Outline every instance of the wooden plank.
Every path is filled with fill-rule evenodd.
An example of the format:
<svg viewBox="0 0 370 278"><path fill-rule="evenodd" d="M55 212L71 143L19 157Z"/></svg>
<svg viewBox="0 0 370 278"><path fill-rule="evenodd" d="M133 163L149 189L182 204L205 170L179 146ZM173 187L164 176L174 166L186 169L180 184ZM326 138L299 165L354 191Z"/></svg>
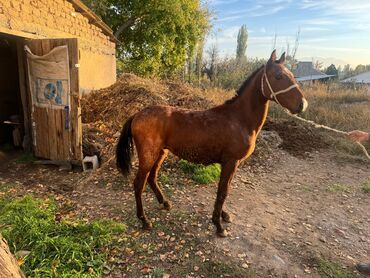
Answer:
<svg viewBox="0 0 370 278"><path fill-rule="evenodd" d="M49 131L46 131L48 135L49 139L49 151L50 153L49 158L53 160L58 160L58 154L57 150L58 146L57 137L57 128L55 124L56 120L56 114L58 114L58 110L54 109L45 109L48 111L48 115L47 119L48 123Z"/></svg>
<svg viewBox="0 0 370 278"><path fill-rule="evenodd" d="M43 108L34 106L33 109L34 109L33 118L35 124L36 150L35 156L40 157L50 158L50 152L49 131L50 133L48 117L49 117L48 109Z"/></svg>
<svg viewBox="0 0 370 278"><path fill-rule="evenodd" d="M82 161L82 132L81 111L81 107L80 103L81 95L79 88L79 69L77 66L79 63L79 58L78 43L77 39L70 39L69 42L70 68L71 82L71 107L70 111L71 125L71 141L72 159Z"/></svg>

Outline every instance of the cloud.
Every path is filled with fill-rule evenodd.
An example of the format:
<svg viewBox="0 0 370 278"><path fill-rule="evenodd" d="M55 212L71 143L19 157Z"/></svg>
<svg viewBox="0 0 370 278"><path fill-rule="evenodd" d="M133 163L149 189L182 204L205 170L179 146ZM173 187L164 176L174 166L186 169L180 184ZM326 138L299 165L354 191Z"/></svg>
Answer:
<svg viewBox="0 0 370 278"><path fill-rule="evenodd" d="M240 15L234 15L230 16L227 16L219 18L217 16L215 20L218 22L225 22L232 21L242 18L242 16Z"/></svg>
<svg viewBox="0 0 370 278"><path fill-rule="evenodd" d="M308 27L303 27L302 26L301 31L316 31L314 32L319 31L329 31L330 29L325 27L313 26L306 26Z"/></svg>
<svg viewBox="0 0 370 278"><path fill-rule="evenodd" d="M302 24L303 25L319 25L323 26L330 25L335 25L339 23L338 20L330 18L313 18L311 19L307 19L300 21Z"/></svg>
<svg viewBox="0 0 370 278"><path fill-rule="evenodd" d="M235 21L243 17L247 18L268 16L269 15L273 15L288 8L292 1L293 0L268 0L246 1L238 1L232 0L228 1L224 0L212 0L209 4L216 6L230 4L235 3L234 4L235 8L224 13L224 17L216 18L215 22Z"/></svg>
<svg viewBox="0 0 370 278"><path fill-rule="evenodd" d="M209 0L210 5L214 5L215 6L219 5L232 4L239 1L240 0Z"/></svg>

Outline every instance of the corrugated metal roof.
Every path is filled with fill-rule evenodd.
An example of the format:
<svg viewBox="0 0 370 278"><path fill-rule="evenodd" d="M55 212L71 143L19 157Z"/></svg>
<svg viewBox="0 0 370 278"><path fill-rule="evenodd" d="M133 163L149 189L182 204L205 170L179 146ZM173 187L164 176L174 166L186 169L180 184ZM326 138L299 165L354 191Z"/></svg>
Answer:
<svg viewBox="0 0 370 278"><path fill-rule="evenodd" d="M311 62L298 62L295 69L293 71L294 76L297 77L311 76L320 75L325 75L325 74L313 68L313 63Z"/></svg>
<svg viewBox="0 0 370 278"><path fill-rule="evenodd" d="M331 77L335 76L333 75L328 75L319 71L319 70L313 68L313 63L311 62L298 62L295 69L292 71L297 81L306 81L323 79Z"/></svg>
<svg viewBox="0 0 370 278"><path fill-rule="evenodd" d="M346 83L357 83L370 84L370 70L369 72L365 72L352 77L347 78L341 81L341 82Z"/></svg>
<svg viewBox="0 0 370 278"><path fill-rule="evenodd" d="M295 80L300 82L302 81L306 81L315 80L324 79L336 76L334 75L330 75L323 74L319 75L315 75L299 77L294 78L297 79Z"/></svg>

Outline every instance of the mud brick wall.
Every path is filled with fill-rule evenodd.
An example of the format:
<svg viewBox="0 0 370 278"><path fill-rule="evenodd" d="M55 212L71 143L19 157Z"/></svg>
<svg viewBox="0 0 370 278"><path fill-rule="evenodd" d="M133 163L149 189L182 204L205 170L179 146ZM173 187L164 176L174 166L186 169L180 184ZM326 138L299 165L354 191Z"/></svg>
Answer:
<svg viewBox="0 0 370 278"><path fill-rule="evenodd" d="M102 29L90 22L88 18L81 13L77 11L72 3L66 0L0 0L0 32L7 33L28 38L78 38L80 54L80 86L83 92L108 86L115 82L116 78L115 44L108 35L104 33Z"/></svg>

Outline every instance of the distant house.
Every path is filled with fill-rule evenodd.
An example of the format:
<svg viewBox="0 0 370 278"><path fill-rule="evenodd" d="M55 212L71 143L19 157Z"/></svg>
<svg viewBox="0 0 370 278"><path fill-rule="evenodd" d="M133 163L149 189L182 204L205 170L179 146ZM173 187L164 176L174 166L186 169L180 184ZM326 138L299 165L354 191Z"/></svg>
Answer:
<svg viewBox="0 0 370 278"><path fill-rule="evenodd" d="M345 79L340 82L344 83L348 83L365 84L369 84L370 86L370 71L368 71Z"/></svg>
<svg viewBox="0 0 370 278"><path fill-rule="evenodd" d="M328 75L314 68L312 62L298 62L298 63L293 71L293 73L297 81L302 82L306 81L323 80L327 80L336 75Z"/></svg>
<svg viewBox="0 0 370 278"><path fill-rule="evenodd" d="M343 84L362 86L367 86L368 88L369 93L370 91L370 71L368 71L345 79L340 81Z"/></svg>

